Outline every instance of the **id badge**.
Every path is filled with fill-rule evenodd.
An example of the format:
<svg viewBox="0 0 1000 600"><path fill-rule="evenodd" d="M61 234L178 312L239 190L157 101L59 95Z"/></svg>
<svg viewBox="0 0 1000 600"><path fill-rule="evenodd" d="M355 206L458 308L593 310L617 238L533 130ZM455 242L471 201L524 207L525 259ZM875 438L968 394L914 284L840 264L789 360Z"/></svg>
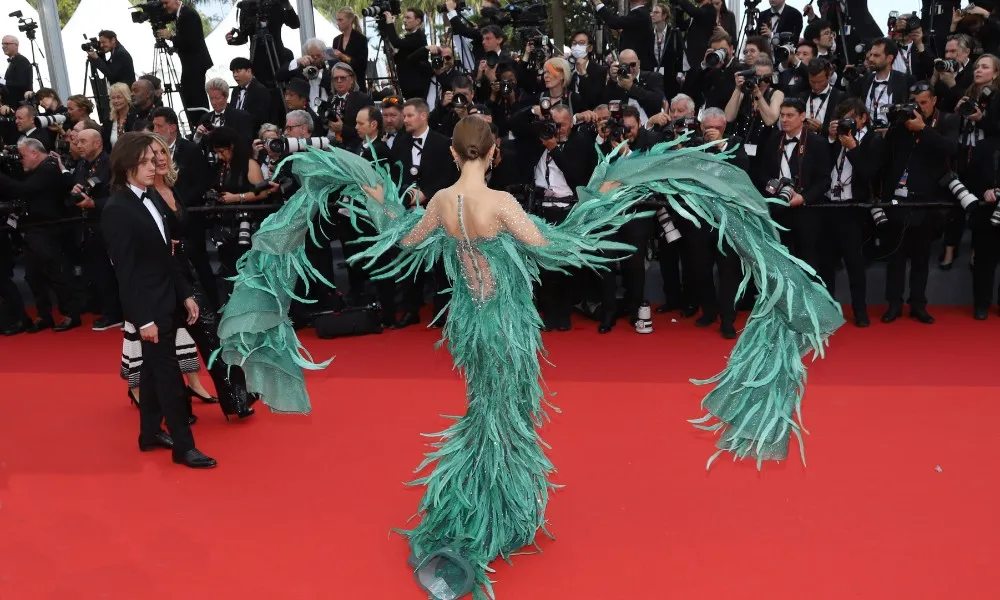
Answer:
<svg viewBox="0 0 1000 600"><path fill-rule="evenodd" d="M8 217L6 222L9 227L16 230L18 226L19 215L15 214L10 214Z"/></svg>
<svg viewBox="0 0 1000 600"><path fill-rule="evenodd" d="M755 157L757 153L757 144L745 144L744 147L746 154L750 157Z"/></svg>

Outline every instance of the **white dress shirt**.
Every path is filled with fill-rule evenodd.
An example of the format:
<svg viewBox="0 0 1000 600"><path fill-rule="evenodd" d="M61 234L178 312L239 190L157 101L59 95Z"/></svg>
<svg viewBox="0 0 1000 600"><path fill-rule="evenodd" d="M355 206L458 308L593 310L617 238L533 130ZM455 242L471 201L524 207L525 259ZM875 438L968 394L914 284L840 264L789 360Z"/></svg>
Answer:
<svg viewBox="0 0 1000 600"><path fill-rule="evenodd" d="M785 178L792 179L789 161L793 159L794 154L798 151L802 143L803 130L800 130L797 135L792 136L782 133L781 144L783 144L783 155L780 166L780 176ZM785 139L794 138L798 139L798 143L784 145Z"/></svg>
<svg viewBox="0 0 1000 600"><path fill-rule="evenodd" d="M429 127L421 135L413 136L414 144L411 149L412 166L419 169L421 165L423 147L429 134ZM419 148L415 140L420 140Z"/></svg>
<svg viewBox="0 0 1000 600"><path fill-rule="evenodd" d="M829 84L819 95L821 96L826 95L821 99L817 97L810 91L810 95L806 102L806 117L815 119L821 123L825 123L825 116L829 108L830 96L832 92L832 85Z"/></svg>
<svg viewBox="0 0 1000 600"><path fill-rule="evenodd" d="M853 200L853 193L851 184L853 177L853 167L850 161L846 156L847 149L842 146L840 152L834 164L831 174L831 180L834 187L841 187L839 194L835 194L832 189L827 193L827 197L834 201L849 201ZM868 131L867 127L856 132L855 138L859 146Z"/></svg>

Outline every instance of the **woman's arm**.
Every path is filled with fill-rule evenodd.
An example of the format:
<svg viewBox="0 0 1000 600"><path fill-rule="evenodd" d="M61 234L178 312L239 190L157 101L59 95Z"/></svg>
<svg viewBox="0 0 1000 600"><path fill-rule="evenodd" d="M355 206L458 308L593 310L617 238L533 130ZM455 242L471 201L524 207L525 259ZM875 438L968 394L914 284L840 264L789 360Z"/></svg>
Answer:
<svg viewBox="0 0 1000 600"><path fill-rule="evenodd" d="M774 125L780 117L780 109L781 105L784 100L784 93L780 90L775 90L771 97L770 104L763 100L763 95L756 101L761 115L762 121L768 126Z"/></svg>
<svg viewBox="0 0 1000 600"><path fill-rule="evenodd" d="M228 192L223 194L221 199L225 203L240 203L255 202L267 198L273 189L267 189L260 192L248 192L236 194ZM248 167L247 179L249 183L255 186L264 181L264 179L260 165L256 160L250 159Z"/></svg>
<svg viewBox="0 0 1000 600"><path fill-rule="evenodd" d="M440 226L440 222L437 195L431 198L420 220L416 225L399 243L403 246L413 246L423 241L436 229Z"/></svg>

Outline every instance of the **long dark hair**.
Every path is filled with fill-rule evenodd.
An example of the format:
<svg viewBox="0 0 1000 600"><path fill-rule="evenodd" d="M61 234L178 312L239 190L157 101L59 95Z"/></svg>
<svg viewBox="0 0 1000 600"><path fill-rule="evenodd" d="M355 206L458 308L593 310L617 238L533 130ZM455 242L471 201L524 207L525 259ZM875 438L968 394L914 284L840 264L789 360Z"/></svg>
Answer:
<svg viewBox="0 0 1000 600"><path fill-rule="evenodd" d="M147 148L151 147L155 140L152 134L145 132L128 132L119 137L112 150L111 158L112 190L125 189L128 185L128 174L137 169Z"/></svg>
<svg viewBox="0 0 1000 600"><path fill-rule="evenodd" d="M208 135L208 145L214 150L224 148L231 150L231 155L228 166L229 177L236 181L242 181L246 180L249 167L249 162L252 158L252 148L249 141L234 129L226 125L215 129Z"/></svg>

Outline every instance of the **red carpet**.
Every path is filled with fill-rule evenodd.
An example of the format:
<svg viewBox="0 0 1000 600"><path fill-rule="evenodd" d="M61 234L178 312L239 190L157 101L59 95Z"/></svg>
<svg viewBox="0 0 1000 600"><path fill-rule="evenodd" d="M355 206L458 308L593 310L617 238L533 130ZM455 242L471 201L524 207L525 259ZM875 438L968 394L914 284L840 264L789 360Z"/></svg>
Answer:
<svg viewBox="0 0 1000 600"><path fill-rule="evenodd" d="M829 357L812 367L804 407L808 468L795 459L756 471L754 464L721 460L705 472L713 438L690 427L703 391L686 382L719 371L732 344L685 321L657 316L653 336L638 336L622 325L605 337L590 322L579 321L574 332L545 335L554 364L543 371L562 412L543 430L562 488L553 496L548 514L556 541L542 538L543 555L516 557L514 567L499 563L494 579L499 600L667 598L870 599L994 598L1000 535L995 468L1000 459L997 349L1000 318L978 323L964 310L937 308L938 324L928 327L906 319L860 331L847 325L832 341ZM317 359L337 355L330 369L308 376L315 414L308 417L276 416L262 410L248 422L226 424L217 406L196 405L198 446L221 462L215 471L197 472L173 465L167 452L140 454L136 448L137 416L117 375L121 335L84 330L0 339L3 409L0 419L0 597L6 600L423 599L406 565L407 544L389 528L404 525L417 506L421 490L403 486L426 449L420 433L440 430L447 423L437 415L463 411L463 389L445 352L431 349L437 332L413 328L364 338L325 341L305 339Z"/></svg>

